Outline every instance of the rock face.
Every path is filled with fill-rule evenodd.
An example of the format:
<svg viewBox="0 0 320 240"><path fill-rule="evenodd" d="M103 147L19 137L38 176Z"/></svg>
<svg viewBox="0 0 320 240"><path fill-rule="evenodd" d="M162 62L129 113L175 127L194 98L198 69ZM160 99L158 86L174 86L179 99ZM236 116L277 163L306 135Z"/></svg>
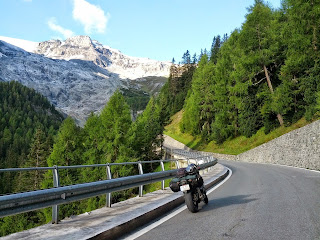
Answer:
<svg viewBox="0 0 320 240"><path fill-rule="evenodd" d="M30 52L24 50L13 45L15 42L8 43L8 39L0 37L0 81L18 81L27 86L35 89L46 97L59 109L64 113L73 117L83 124L87 116L92 112L99 112L104 106L115 90L119 88L141 88L148 89L153 93L157 91L164 83L169 74L171 63L127 56L118 51L102 45L99 42L91 40L88 36L75 36L64 41L56 40L52 40L34 44L35 48Z"/></svg>
<svg viewBox="0 0 320 240"><path fill-rule="evenodd" d="M88 36L77 36L68 39L62 43L60 40L53 40L39 43L39 45L35 52L54 59L65 59L63 60L77 59L91 61L100 67L117 74L123 79L127 78L132 80L150 76L156 76L161 77L169 75L170 66L170 62L162 62L149 59L126 56L119 51L103 45L96 41L92 41Z"/></svg>

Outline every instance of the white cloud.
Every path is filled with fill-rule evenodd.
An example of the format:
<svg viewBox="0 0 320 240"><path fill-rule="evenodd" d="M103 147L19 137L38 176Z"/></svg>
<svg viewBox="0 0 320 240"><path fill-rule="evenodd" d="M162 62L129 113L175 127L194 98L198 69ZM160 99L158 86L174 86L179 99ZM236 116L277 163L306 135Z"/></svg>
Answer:
<svg viewBox="0 0 320 240"><path fill-rule="evenodd" d="M75 35L71 30L67 29L64 28L60 26L56 23L56 19L54 18L50 18L48 22L48 24L49 28L63 35L65 37L63 38L68 38L73 36Z"/></svg>
<svg viewBox="0 0 320 240"><path fill-rule="evenodd" d="M84 0L74 0L73 18L77 21L79 21L83 26L84 24L84 29L86 34L90 34L94 32L103 33L104 33L106 29L107 23L110 17L110 14L108 13L105 15L104 11L98 6L90 4L90 3Z"/></svg>

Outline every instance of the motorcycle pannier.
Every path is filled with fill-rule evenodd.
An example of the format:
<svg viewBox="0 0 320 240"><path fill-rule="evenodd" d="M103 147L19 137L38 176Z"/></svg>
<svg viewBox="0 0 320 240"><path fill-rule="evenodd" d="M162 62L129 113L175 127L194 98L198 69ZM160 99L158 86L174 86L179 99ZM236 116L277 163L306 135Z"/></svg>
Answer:
<svg viewBox="0 0 320 240"><path fill-rule="evenodd" d="M177 178L173 178L169 184L169 186L173 192L177 192L180 191L180 187L178 183L179 179Z"/></svg>

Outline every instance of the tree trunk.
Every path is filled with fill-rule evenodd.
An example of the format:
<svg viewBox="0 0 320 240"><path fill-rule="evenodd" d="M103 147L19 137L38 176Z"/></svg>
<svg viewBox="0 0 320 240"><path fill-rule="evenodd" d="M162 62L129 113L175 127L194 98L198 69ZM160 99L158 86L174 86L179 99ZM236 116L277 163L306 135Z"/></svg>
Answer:
<svg viewBox="0 0 320 240"><path fill-rule="evenodd" d="M267 69L265 65L263 66L265 74L267 81L271 94L275 93L274 92L272 85ZM280 124L282 126L284 125L283 118L281 114L279 113L277 113L277 117Z"/></svg>

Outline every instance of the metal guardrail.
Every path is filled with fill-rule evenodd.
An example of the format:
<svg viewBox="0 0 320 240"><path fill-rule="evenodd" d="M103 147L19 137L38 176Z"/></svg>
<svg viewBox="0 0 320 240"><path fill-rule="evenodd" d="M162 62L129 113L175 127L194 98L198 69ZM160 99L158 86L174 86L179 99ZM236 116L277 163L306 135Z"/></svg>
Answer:
<svg viewBox="0 0 320 240"><path fill-rule="evenodd" d="M0 196L0 217L12 215L44 208L52 206L52 223L58 223L58 213L59 209L58 205L72 202L104 194L107 194L107 206L111 208L111 193L114 192L132 188L139 186L139 196L142 196L143 192L143 185L150 184L150 183L162 181L162 189L164 189L164 180L175 176L176 170L164 171L164 162L175 162L178 169L179 167L179 161L187 161L189 165L191 157L196 163L198 163L201 170L214 166L217 162L217 160L211 156L203 156L198 153L197 156L192 152L176 150L171 150L171 152L184 158L179 159L157 160L120 163L113 163L89 165L65 166L44 167L32 168L22 168L0 169L0 172L13 172L20 171L43 170L53 170L53 174L54 188L11 194ZM59 169L65 169L84 168L87 167L106 167L107 175L108 180L65 186L60 186ZM127 165L130 164L137 164L139 169L139 175L111 179L111 171L110 167L114 165ZM156 163L156 162L161 164L162 172L150 173L143 174L142 164L149 163Z"/></svg>

